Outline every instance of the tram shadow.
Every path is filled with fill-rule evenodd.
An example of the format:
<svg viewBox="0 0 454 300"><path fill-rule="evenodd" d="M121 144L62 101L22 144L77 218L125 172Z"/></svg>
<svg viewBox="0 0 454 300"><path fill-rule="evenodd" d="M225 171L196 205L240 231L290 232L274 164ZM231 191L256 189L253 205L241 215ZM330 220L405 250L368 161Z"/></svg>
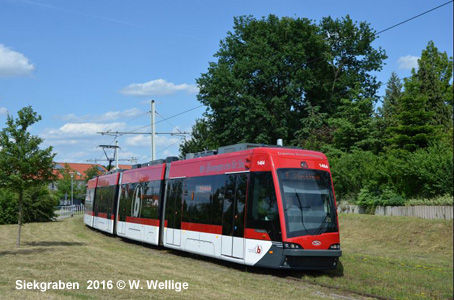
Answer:
<svg viewBox="0 0 454 300"><path fill-rule="evenodd" d="M72 246L81 246L86 245L85 243L77 242L56 241L55 241L40 241L36 242L26 242L25 244L28 246L33 246L33 247L37 246L46 247L63 246L67 247Z"/></svg>

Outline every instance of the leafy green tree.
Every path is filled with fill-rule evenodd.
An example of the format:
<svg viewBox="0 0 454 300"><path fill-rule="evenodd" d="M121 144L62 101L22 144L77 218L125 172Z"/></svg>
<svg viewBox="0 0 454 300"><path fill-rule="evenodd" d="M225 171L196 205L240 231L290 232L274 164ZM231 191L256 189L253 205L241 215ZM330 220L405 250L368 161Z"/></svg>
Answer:
<svg viewBox="0 0 454 300"><path fill-rule="evenodd" d="M428 96L420 93L421 87L421 82L416 78L413 77L405 81L405 90L399 102L399 111L397 115L398 125L390 127L387 130L391 137L388 141L394 149L399 149L412 152L420 148L424 148L428 147L429 143L437 138L436 134L437 130L437 126L431 124L435 112L429 110L428 100Z"/></svg>
<svg viewBox="0 0 454 300"><path fill-rule="evenodd" d="M198 119L192 129L192 135L190 139L185 139L181 145L180 143L180 154L183 158L187 153L195 153L204 150L216 149L220 146L216 142L212 136L211 138L212 131L209 127L209 122L205 119Z"/></svg>
<svg viewBox="0 0 454 300"><path fill-rule="evenodd" d="M304 149L308 149L321 151L325 146L332 144L333 138L333 129L328 124L328 114L320 112L320 106L312 106L310 102L306 102L306 109L307 117L300 120L301 124L300 129L295 132L295 141L293 141L293 144L300 144Z"/></svg>
<svg viewBox="0 0 454 300"><path fill-rule="evenodd" d="M378 110L378 114L381 119L383 124L382 130L383 134L387 127L397 126L397 120L396 116L398 112L397 110L399 101L402 96L402 91L403 85L401 80L395 72L392 72L391 76L387 83L387 87L385 91L385 96L383 97L383 101L382 105Z"/></svg>
<svg viewBox="0 0 454 300"><path fill-rule="evenodd" d="M380 86L380 82L370 73L382 70L383 60L387 58L384 50L380 48L376 49L371 45L376 38L375 31L371 29L369 24L365 22L355 23L348 15L340 19L333 19L330 17L323 18L319 26L321 30L321 34L328 48L324 54L328 64L328 70L318 68L318 72L322 71L326 77L322 81L325 86L322 92L329 92L328 96L324 95L323 99L329 102L324 105L330 108L327 112L334 113L340 100L348 97L349 91L353 88L358 88L362 90L364 97L372 99L376 102L378 100L377 91ZM323 74L319 77L323 78Z"/></svg>
<svg viewBox="0 0 454 300"><path fill-rule="evenodd" d="M85 172L84 181L87 182L91 179L101 175L104 173L97 167L99 166L93 165L92 167L88 168Z"/></svg>
<svg viewBox="0 0 454 300"><path fill-rule="evenodd" d="M207 144L224 145L240 142L275 143L278 138L282 138L285 144L300 142L295 137L305 133L298 130L314 108L320 114L333 114L342 99L348 98L350 90L359 85L368 98L374 99L379 84L371 72L380 70L385 55L383 50L375 49L371 46L376 36L369 24L353 22L348 16L342 19L325 18L318 24L304 18L281 18L272 15L259 20L250 16L234 18L234 28L221 43L219 51L215 55L217 62L211 62L207 71L196 81L201 89L197 99L208 107L205 117L206 127L211 133L200 137L202 139L209 137L213 139L208 143L192 138L198 152ZM326 128L327 122L321 125L315 124L314 130Z"/></svg>
<svg viewBox="0 0 454 300"><path fill-rule="evenodd" d="M434 125L441 125L448 130L452 130L453 122L452 117L453 109L452 105L453 97L453 86L451 80L452 78L453 64L452 56L448 58L447 52L440 53L432 40L422 52L421 57L418 61L418 70L412 72L412 79L419 82L419 92L427 97L427 108L435 113L430 123Z"/></svg>
<svg viewBox="0 0 454 300"><path fill-rule="evenodd" d="M363 91L353 89L351 92L351 99L342 99L341 105L338 108L338 112L328 121L334 130L333 135L333 146L339 150L348 152L352 149L359 149L367 151L376 150L376 145L378 142L378 138L374 132L375 128L373 125L373 100L365 97Z"/></svg>
<svg viewBox="0 0 454 300"><path fill-rule="evenodd" d="M79 184L76 180L77 175L75 171L70 168L68 164L65 164L64 168L58 171L62 178L57 180L56 184L57 190L57 196L61 199L66 199L71 197L71 191L74 198L83 198L83 195L85 195L85 186Z"/></svg>
<svg viewBox="0 0 454 300"><path fill-rule="evenodd" d="M391 136L388 140L394 148L402 149L410 151L414 151L420 148L427 148L431 142L436 143L441 140L446 139L452 142L453 126L452 116L453 87L451 82L452 76L452 57L448 58L447 54L439 52L431 40L418 61L418 70L413 69L411 77L405 80L404 85L404 90L397 106L397 123L387 129Z"/></svg>
<svg viewBox="0 0 454 300"><path fill-rule="evenodd" d="M1 130L0 135L0 187L8 189L18 194L18 233L16 246L20 248L20 237L23 218L24 192L28 189L48 183L55 179L52 168L54 155L52 152L52 146L45 149L40 149L43 140L37 136L31 135L28 131L31 125L41 120L41 116L34 112L31 106L27 106L18 111L18 118L14 119L11 115L7 115L6 127Z"/></svg>

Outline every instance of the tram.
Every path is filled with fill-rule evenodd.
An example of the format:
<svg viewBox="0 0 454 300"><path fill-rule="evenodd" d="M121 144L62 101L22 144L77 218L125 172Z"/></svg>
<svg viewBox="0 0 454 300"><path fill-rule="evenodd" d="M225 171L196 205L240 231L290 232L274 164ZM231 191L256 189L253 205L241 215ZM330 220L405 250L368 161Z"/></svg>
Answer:
<svg viewBox="0 0 454 300"><path fill-rule="evenodd" d="M183 160L172 157L137 166L131 170L100 176L88 182L85 219L86 225L117 236L167 248L184 251L246 265L282 269L336 269L341 254L335 196L327 156L319 152L275 146L267 146L252 144L238 144L219 148L215 151L190 154Z"/></svg>

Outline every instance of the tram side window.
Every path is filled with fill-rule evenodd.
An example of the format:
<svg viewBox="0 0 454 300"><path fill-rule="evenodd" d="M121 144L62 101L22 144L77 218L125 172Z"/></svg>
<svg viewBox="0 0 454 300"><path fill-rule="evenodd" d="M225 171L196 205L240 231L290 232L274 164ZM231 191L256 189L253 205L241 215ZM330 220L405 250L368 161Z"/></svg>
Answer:
<svg viewBox="0 0 454 300"><path fill-rule="evenodd" d="M96 189L95 204L95 212L102 213L107 213L109 218L111 213L112 214L113 214L114 202L116 197L117 186L105 186Z"/></svg>
<svg viewBox="0 0 454 300"><path fill-rule="evenodd" d="M248 201L247 206L247 222L246 226L249 228L266 230L270 237L274 241L282 241L278 209L275 189L271 172L252 172L251 176Z"/></svg>
<svg viewBox="0 0 454 300"><path fill-rule="evenodd" d="M116 200L118 195L117 192L117 187L119 186L111 186L109 187L110 191L110 197L108 203L108 212L113 214L117 213L114 210Z"/></svg>
<svg viewBox="0 0 454 300"><path fill-rule="evenodd" d="M165 220L168 222L167 225L168 228L175 228L179 229L181 225L181 211L182 205L183 187L185 184L185 179L172 179L168 184L168 195L166 200L165 211Z"/></svg>
<svg viewBox="0 0 454 300"><path fill-rule="evenodd" d="M160 181L151 181L146 183L142 183L143 187L142 204L140 215L142 218L155 219L159 219L159 210L160 188Z"/></svg>
<svg viewBox="0 0 454 300"><path fill-rule="evenodd" d="M87 189L87 192L85 200L85 207L86 211L93 211L93 204L95 189Z"/></svg>
<svg viewBox="0 0 454 300"><path fill-rule="evenodd" d="M184 196L184 207L183 222L190 222L203 224L220 225L222 224L222 217L225 182L225 175L219 175L215 176L209 176L189 178L186 180Z"/></svg>
<svg viewBox="0 0 454 300"><path fill-rule="evenodd" d="M211 224L216 225L222 225L223 204L224 200L225 187L226 175L218 175L214 177L212 188L211 203L212 204L211 209L211 216L212 214Z"/></svg>
<svg viewBox="0 0 454 300"><path fill-rule="evenodd" d="M189 178L186 180L184 198L184 208L183 221L204 224L211 224L211 199L212 185L213 177L196 177L194 178Z"/></svg>
<svg viewBox="0 0 454 300"><path fill-rule="evenodd" d="M106 187L102 187L98 188L96 192L95 209L96 211L101 213L105 213L109 212L109 208L111 207L110 203L113 197L112 194L112 187L114 191L114 187L108 186Z"/></svg>
<svg viewBox="0 0 454 300"><path fill-rule="evenodd" d="M94 210L97 214L97 212L102 212L103 210L103 205L104 207L103 201L104 203L103 189L104 188L100 187L98 189L97 187L95 201L94 206Z"/></svg>
<svg viewBox="0 0 454 300"><path fill-rule="evenodd" d="M123 184L121 190L119 208L119 220L122 221L126 221L126 216L131 216L131 210L132 192L134 189L133 187L131 192L131 189L132 184Z"/></svg>

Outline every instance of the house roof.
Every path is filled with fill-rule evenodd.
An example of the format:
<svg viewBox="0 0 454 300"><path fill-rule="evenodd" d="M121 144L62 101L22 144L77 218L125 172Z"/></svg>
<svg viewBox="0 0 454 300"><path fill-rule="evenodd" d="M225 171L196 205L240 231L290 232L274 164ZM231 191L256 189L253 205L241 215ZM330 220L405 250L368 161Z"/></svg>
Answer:
<svg viewBox="0 0 454 300"><path fill-rule="evenodd" d="M85 173L87 170L94 166L98 167L98 168L102 173L107 172L106 168L99 164L95 164L75 163L55 162L54 165L54 172L58 177L58 179L63 179L63 177L61 173L60 174L60 170L64 170L66 164L67 165L68 165L70 169L74 172L75 172L74 180L83 180L86 174Z"/></svg>
<svg viewBox="0 0 454 300"><path fill-rule="evenodd" d="M124 170L128 170L132 169L132 165L119 164L118 166L119 168Z"/></svg>

